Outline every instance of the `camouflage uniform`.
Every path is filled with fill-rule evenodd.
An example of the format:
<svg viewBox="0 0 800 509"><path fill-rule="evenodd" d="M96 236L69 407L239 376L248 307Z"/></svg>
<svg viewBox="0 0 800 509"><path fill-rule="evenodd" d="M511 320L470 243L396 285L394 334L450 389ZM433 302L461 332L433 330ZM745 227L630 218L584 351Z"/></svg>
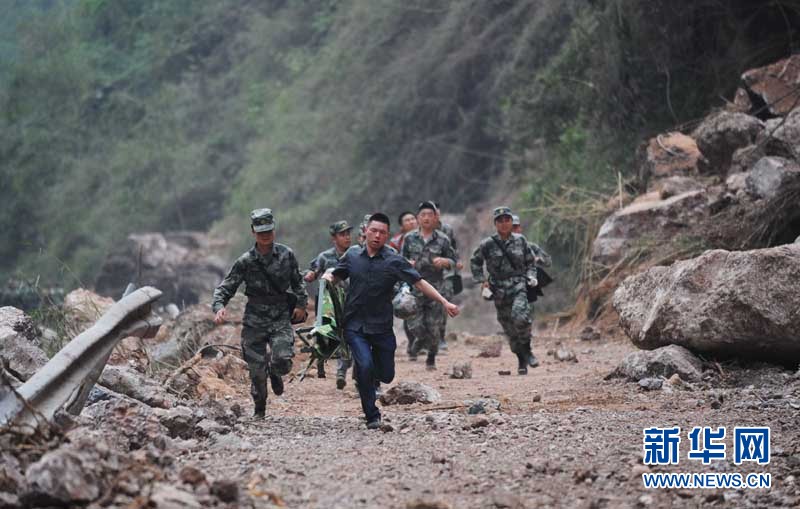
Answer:
<svg viewBox="0 0 800 509"><path fill-rule="evenodd" d="M285 245L274 243L271 253L261 255L255 246L236 260L229 272L213 293L212 308L215 313L225 306L234 295L241 283L245 283L245 294L249 297L244 313L241 340L243 358L247 362L251 381L251 394L257 406L265 404L267 397L267 379L269 374L284 375L290 373L294 351L294 339L286 292L290 288L297 298L296 308L305 308L307 301L305 283L299 272L298 263L292 250ZM263 273L268 273L279 287L274 289Z"/></svg>
<svg viewBox="0 0 800 509"><path fill-rule="evenodd" d="M483 266L485 262L488 273L489 286L493 294L498 320L509 340L511 351L518 355L526 355L530 353L530 347L532 323L530 304L527 299L527 279L536 277L536 273L533 254L524 236L512 233L504 242L497 233L483 240L473 254L471 260L471 268L474 280L478 285L485 281ZM514 263L512 265L494 240L503 244Z"/></svg>
<svg viewBox="0 0 800 509"><path fill-rule="evenodd" d="M415 268L425 280L441 292L445 283L444 270L435 267L432 262L435 257L442 257L450 260L451 266L455 267L455 253L447 236L438 230L434 230L430 239L426 242L420 230L409 232L403 243L403 256L407 259L415 262ZM439 341L444 337L446 313L442 304L424 296L418 289L412 291L417 299L417 314L406 322L415 339L410 351L411 355L415 355L423 348L427 348L429 353L429 359L434 358L438 350Z"/></svg>
<svg viewBox="0 0 800 509"><path fill-rule="evenodd" d="M334 246L318 254L318 256L309 264L309 270L315 273L318 278L328 270L335 268L341 256ZM340 358L337 362L337 379L345 379L347 370L351 367L352 363L349 359L344 359ZM320 359L317 363L318 377L325 377L324 364L324 360ZM342 281L338 284L346 291L348 281Z"/></svg>

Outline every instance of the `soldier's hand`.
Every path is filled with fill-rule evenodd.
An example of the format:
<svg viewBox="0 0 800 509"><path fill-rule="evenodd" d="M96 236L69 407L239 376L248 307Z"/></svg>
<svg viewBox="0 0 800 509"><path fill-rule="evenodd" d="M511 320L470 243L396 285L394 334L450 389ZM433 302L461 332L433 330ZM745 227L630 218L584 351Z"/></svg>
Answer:
<svg viewBox="0 0 800 509"><path fill-rule="evenodd" d="M462 270L464 266L462 262L458 261L460 262L457 262L456 267L458 270Z"/></svg>
<svg viewBox="0 0 800 509"><path fill-rule="evenodd" d="M448 259L441 257L437 257L432 260L433 264L436 268L441 269L447 268L450 266L450 262Z"/></svg>
<svg viewBox="0 0 800 509"><path fill-rule="evenodd" d="M410 265L414 268L416 267L416 261L414 260L409 260Z"/></svg>
<svg viewBox="0 0 800 509"><path fill-rule="evenodd" d="M455 317L460 313L460 309L457 305L450 302L445 303L445 308L447 312L450 317Z"/></svg>
<svg viewBox="0 0 800 509"><path fill-rule="evenodd" d="M216 313L214 319L214 323L218 325L223 324L227 319L227 313L226 308L223 307Z"/></svg>
<svg viewBox="0 0 800 509"><path fill-rule="evenodd" d="M308 271L304 276L304 280L309 283L315 280L316 278L316 273L313 271Z"/></svg>
<svg viewBox="0 0 800 509"><path fill-rule="evenodd" d="M321 276L321 279L327 281L331 283L334 283L334 277L332 272L327 272Z"/></svg>
<svg viewBox="0 0 800 509"><path fill-rule="evenodd" d="M295 308L293 311L292 317L293 321L304 321L306 317L306 313L304 309L302 308Z"/></svg>
<svg viewBox="0 0 800 509"><path fill-rule="evenodd" d="M484 281L481 285L481 289L485 289L489 288L489 283L488 281Z"/></svg>

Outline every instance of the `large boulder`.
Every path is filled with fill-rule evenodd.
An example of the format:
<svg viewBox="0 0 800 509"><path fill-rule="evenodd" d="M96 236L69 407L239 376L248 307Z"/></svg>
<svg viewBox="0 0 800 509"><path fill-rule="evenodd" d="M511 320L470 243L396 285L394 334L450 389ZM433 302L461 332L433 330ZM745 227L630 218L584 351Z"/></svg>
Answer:
<svg viewBox="0 0 800 509"><path fill-rule="evenodd" d="M95 285L97 292L116 298L121 296L129 282L138 279L138 286L151 285L164 292L160 302L167 303L173 302L182 306L196 303L209 298L213 289L223 278L227 267L224 261L212 253L219 245L205 234L197 232L171 232L169 233L151 233L131 234L124 243L109 255L100 269Z"/></svg>
<svg viewBox="0 0 800 509"><path fill-rule="evenodd" d="M742 75L742 80L749 94L749 98L754 109L767 109L758 114L764 115L767 111L774 116L784 116L796 106L800 97L800 91L797 86L800 81L800 55L794 55L788 58L760 68L749 70Z"/></svg>
<svg viewBox="0 0 800 509"><path fill-rule="evenodd" d="M651 350L638 351L629 353L612 373L605 378L624 378L635 382L652 377L659 377L668 378L676 374L685 381L700 381L702 374L702 363L694 354L685 348L677 345L671 345Z"/></svg>
<svg viewBox="0 0 800 509"><path fill-rule="evenodd" d="M686 230L687 226L696 222L706 214L707 195L702 189L683 193L664 199L660 199L660 192L653 192L641 196L631 204L608 217L601 227L593 244L592 258L593 262L611 266L625 258L631 250L651 241L657 243L665 241Z"/></svg>
<svg viewBox="0 0 800 509"><path fill-rule="evenodd" d="M766 121L766 132L769 133L772 139L782 142L787 151L791 152L795 159L800 153L800 107L790 112L786 117L771 119Z"/></svg>
<svg viewBox="0 0 800 509"><path fill-rule="evenodd" d="M780 190L797 179L800 179L800 165L793 161L778 157L765 157L760 159L746 177L746 189L749 194L756 198L772 199L777 195Z"/></svg>
<svg viewBox="0 0 800 509"><path fill-rule="evenodd" d="M47 355L35 344L36 338L35 327L31 319L20 310L15 308L7 306L0 308L0 363L6 365L11 373L21 380L25 381L29 378L48 361Z"/></svg>
<svg viewBox="0 0 800 509"><path fill-rule="evenodd" d="M65 320L65 327L72 336L77 335L91 327L114 303L114 299L107 297L103 297L89 290L83 288L79 288L72 291L66 295L62 304Z"/></svg>
<svg viewBox="0 0 800 509"><path fill-rule="evenodd" d="M757 118L743 113L724 111L720 111L707 117L694 131L692 135L705 158L705 162L701 166L701 170L706 173L725 176L728 172L734 153L739 149L754 144L764 129L764 123Z"/></svg>
<svg viewBox="0 0 800 509"><path fill-rule="evenodd" d="M790 363L800 361L800 298L795 282L800 278L800 244L788 244L778 247L740 252L713 250L693 259L677 262L670 267L658 266L626 279L615 292L613 302L623 328L636 346L645 349L652 349L673 344L719 356L734 356L746 359L757 358Z"/></svg>

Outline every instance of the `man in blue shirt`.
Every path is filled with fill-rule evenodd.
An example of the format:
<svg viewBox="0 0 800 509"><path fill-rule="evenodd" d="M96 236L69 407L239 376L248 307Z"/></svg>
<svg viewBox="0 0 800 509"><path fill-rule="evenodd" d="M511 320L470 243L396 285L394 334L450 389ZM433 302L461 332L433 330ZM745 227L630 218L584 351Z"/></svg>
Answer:
<svg viewBox="0 0 800 509"><path fill-rule="evenodd" d="M389 238L390 220L385 214L376 213L369 217L365 233L366 239L364 247L350 249L339 261L333 273L324 274L323 278L333 283L350 278L344 313L345 339L350 347L355 366L355 370L359 393L368 429L378 429L381 424L381 415L375 404L375 380L389 384L393 379L395 371L394 360L396 340L393 330L393 313L392 300L395 283L402 281L416 288L429 298L441 303L450 316L455 317L459 312L458 306L449 302L414 269L406 259L389 250L385 245Z"/></svg>

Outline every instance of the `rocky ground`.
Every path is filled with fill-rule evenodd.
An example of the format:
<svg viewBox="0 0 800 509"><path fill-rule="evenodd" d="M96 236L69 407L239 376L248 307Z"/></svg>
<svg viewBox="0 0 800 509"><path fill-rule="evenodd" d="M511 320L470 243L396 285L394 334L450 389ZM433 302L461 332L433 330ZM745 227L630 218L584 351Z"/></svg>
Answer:
<svg viewBox="0 0 800 509"><path fill-rule="evenodd" d="M332 378L290 383L284 396L271 399L266 421L251 421L243 416L237 423L177 452L177 464L194 466L211 477L237 480L243 493L248 493L257 506L264 502L291 507L693 507L704 505L755 507L798 506L800 498L796 477L800 474L800 381L794 372L768 366L742 368L735 365L710 364L701 381L670 390L646 391L633 382L603 379L633 347L617 337L584 342L576 338L541 334L536 342L542 365L527 376L497 374L515 367L513 355L504 347L499 358L478 358L489 339L466 336L452 344L436 372L425 371L423 363L412 363L398 355L397 382L414 381L429 385L442 395L439 403L383 406L386 425L383 431L367 431L361 419L358 398L350 383L343 393L336 390ZM694 426L770 425L772 429L772 462L762 470L773 474L771 490L649 490L642 487L642 432L644 427L677 425L686 430ZM682 450L681 465L658 470L740 472L756 470L724 461L704 467L700 462L687 460ZM472 379L449 379L450 366L471 362ZM572 349L579 362L562 362L544 352ZM487 398L486 414L468 415L472 402ZM249 405L243 397L238 402L249 413Z"/></svg>

